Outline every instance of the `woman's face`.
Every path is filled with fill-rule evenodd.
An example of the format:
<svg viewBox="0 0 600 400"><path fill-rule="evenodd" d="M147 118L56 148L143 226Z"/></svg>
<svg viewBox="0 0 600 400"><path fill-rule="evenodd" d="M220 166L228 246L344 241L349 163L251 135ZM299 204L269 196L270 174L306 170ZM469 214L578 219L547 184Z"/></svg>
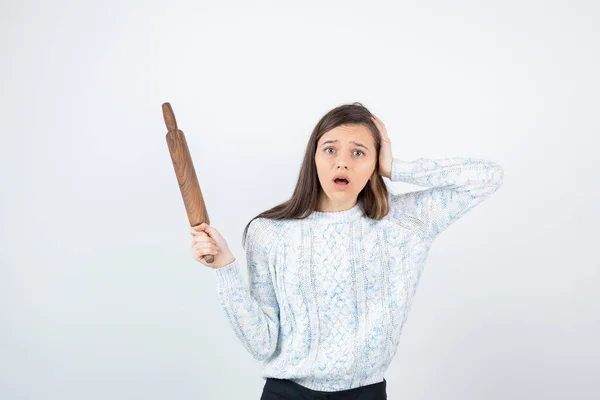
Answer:
<svg viewBox="0 0 600 400"><path fill-rule="evenodd" d="M316 167L322 190L319 202L319 211L336 211L345 210L355 205L358 195L367 183L374 171L377 159L374 139L369 129L361 124L350 124L338 126L324 134L318 141L315 156ZM346 185L336 185L334 178L340 174L345 175L350 182Z"/></svg>

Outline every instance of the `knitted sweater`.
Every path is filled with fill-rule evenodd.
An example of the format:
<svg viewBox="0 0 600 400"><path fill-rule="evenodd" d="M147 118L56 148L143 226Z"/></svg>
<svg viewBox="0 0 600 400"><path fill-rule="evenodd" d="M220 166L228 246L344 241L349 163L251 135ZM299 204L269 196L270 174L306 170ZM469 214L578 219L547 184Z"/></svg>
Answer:
<svg viewBox="0 0 600 400"><path fill-rule="evenodd" d="M503 169L497 162L468 158L420 159L412 161L392 160L391 182L402 181L430 188L396 195L388 191L389 213L379 222L364 216L359 203L347 210L331 212L313 211L306 219L275 220L260 218L254 219L249 226L246 242L246 255L249 286L242 281L239 260L214 270L220 303L236 335L250 354L262 363L263 379L270 377L291 380L307 388L320 391L341 391L380 382L396 351L432 241L451 224L498 189L503 182Z"/></svg>

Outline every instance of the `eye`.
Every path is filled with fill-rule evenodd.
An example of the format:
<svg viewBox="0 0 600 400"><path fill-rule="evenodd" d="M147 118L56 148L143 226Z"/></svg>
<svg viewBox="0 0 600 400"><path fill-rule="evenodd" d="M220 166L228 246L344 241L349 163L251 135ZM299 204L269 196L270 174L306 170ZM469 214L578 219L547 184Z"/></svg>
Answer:
<svg viewBox="0 0 600 400"><path fill-rule="evenodd" d="M355 150L355 152L361 153L361 156L364 156L364 152L360 150ZM329 154L330 154L332 153L328 153L327 150L332 149L334 148L330 147L327 147L329 148L325 148L324 151Z"/></svg>

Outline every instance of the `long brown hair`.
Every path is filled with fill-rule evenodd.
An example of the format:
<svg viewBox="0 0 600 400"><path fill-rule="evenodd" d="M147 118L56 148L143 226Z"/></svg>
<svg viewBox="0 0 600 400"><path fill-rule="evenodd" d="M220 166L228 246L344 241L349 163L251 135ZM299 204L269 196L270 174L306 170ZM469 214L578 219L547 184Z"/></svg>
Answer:
<svg viewBox="0 0 600 400"><path fill-rule="evenodd" d="M318 122L314 128L308 142L295 189L290 199L252 218L246 226L243 235L242 244L245 248L246 235L251 222L257 218L265 218L277 220L292 219L304 219L317 209L320 190L320 182L316 171L315 154L318 141L325 133L340 125L349 124L363 124L370 130L374 139L376 150L376 163L373 175L358 196L357 200L363 212L367 217L377 220L381 219L389 213L388 197L388 191L384 181L378 172L379 168L379 153L381 145L381 135L376 126L371 119L371 112L359 102L341 105L327 112Z"/></svg>

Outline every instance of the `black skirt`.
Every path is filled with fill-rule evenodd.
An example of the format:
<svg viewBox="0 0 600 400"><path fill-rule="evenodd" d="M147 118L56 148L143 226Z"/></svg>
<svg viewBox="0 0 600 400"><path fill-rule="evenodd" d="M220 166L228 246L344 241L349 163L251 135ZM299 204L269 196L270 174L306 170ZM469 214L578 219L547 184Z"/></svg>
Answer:
<svg viewBox="0 0 600 400"><path fill-rule="evenodd" d="M386 384L386 380L376 383L351 389L339 391L317 391L307 388L287 379L267 378L263 390L260 400L387 400Z"/></svg>

